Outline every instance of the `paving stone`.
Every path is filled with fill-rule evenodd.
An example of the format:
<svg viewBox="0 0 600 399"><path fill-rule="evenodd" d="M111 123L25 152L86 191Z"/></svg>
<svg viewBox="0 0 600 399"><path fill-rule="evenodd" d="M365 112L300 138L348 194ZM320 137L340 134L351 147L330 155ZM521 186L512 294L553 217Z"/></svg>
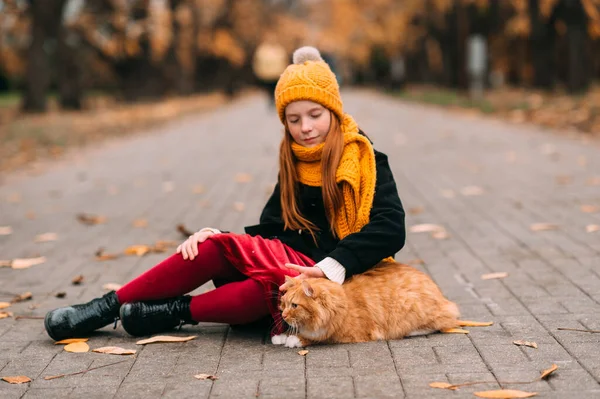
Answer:
<svg viewBox="0 0 600 399"><path fill-rule="evenodd" d="M355 391L353 379L349 377L323 378L317 377L309 377L307 380L307 398L346 398L355 396L354 390Z"/></svg>

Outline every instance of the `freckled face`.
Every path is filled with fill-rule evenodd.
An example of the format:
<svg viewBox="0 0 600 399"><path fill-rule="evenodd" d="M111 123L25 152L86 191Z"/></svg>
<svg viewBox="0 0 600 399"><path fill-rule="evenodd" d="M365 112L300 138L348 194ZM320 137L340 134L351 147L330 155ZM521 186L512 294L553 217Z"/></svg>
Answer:
<svg viewBox="0 0 600 399"><path fill-rule="evenodd" d="M324 142L328 134L331 121L331 113L328 109L317 103L311 101L303 100L290 103L286 108L285 115L288 128L293 139L296 143L305 147L313 147Z"/></svg>

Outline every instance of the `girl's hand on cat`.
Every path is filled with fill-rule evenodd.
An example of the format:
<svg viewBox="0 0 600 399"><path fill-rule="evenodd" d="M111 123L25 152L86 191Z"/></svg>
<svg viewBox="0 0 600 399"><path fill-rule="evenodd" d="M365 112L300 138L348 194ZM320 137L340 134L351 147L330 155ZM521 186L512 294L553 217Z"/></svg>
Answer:
<svg viewBox="0 0 600 399"><path fill-rule="evenodd" d="M320 268L316 267L306 267L290 263L286 263L285 266L291 269L298 271L301 274L295 278L297 279L318 278L326 278L325 274ZM279 287L279 291L286 291L290 285L289 283L285 283Z"/></svg>
<svg viewBox="0 0 600 399"><path fill-rule="evenodd" d="M190 235L188 239L178 246L176 252L181 253L184 260L193 260L198 254L198 244L204 242L209 237L216 234L215 230L209 229L203 229L191 235Z"/></svg>

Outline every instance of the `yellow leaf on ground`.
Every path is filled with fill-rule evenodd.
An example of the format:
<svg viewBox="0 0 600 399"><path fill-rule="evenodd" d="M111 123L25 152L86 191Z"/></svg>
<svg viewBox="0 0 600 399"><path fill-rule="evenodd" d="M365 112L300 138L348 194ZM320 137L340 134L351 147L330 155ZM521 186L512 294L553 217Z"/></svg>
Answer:
<svg viewBox="0 0 600 399"><path fill-rule="evenodd" d="M307 350L301 350L297 352L298 354L299 355L304 356L308 354L310 352Z"/></svg>
<svg viewBox="0 0 600 399"><path fill-rule="evenodd" d="M124 252L127 255L143 256L150 252L151 250L150 246L144 245L134 245L125 249Z"/></svg>
<svg viewBox="0 0 600 399"><path fill-rule="evenodd" d="M80 285L84 280L84 276L82 275L78 275L74 277L71 282L74 285Z"/></svg>
<svg viewBox="0 0 600 399"><path fill-rule="evenodd" d="M80 342L86 342L90 339L88 338L72 338L70 339L65 339L58 341L55 342L55 345L62 344L68 344Z"/></svg>
<svg viewBox="0 0 600 399"><path fill-rule="evenodd" d="M8 235L12 234L13 231L11 227L9 226L0 226L0 235Z"/></svg>
<svg viewBox="0 0 600 399"><path fill-rule="evenodd" d="M146 219L137 219L132 222L133 227L140 228L144 228L148 226L148 223Z"/></svg>
<svg viewBox="0 0 600 399"><path fill-rule="evenodd" d="M461 327L483 327L490 326L494 324L494 322L482 322L463 320L459 320L457 324Z"/></svg>
<svg viewBox="0 0 600 399"><path fill-rule="evenodd" d="M3 380L11 384L20 384L30 382L32 381L29 377L25 376L10 376L6 377L2 377L2 381Z"/></svg>
<svg viewBox="0 0 600 399"><path fill-rule="evenodd" d="M193 186L192 191L195 194L200 194L204 193L205 189L203 185L198 185L200 184Z"/></svg>
<svg viewBox="0 0 600 399"><path fill-rule="evenodd" d="M537 349L538 347L537 343L530 341L518 340L516 340L512 343L518 346L526 346L531 347Z"/></svg>
<svg viewBox="0 0 600 399"><path fill-rule="evenodd" d="M428 385L433 388L444 389L456 390L458 388L453 385L445 382L433 382Z"/></svg>
<svg viewBox="0 0 600 399"><path fill-rule="evenodd" d="M517 398L527 398L532 397L538 394L535 392L528 392L516 390L501 389L503 390L482 391L478 392L474 392L475 396L483 398L510 399Z"/></svg>
<svg viewBox="0 0 600 399"><path fill-rule="evenodd" d="M43 257L29 258L18 258L11 260L0 260L0 267L10 267L14 269L23 269L46 262L46 258L42 256Z"/></svg>
<svg viewBox="0 0 600 399"><path fill-rule="evenodd" d="M17 295L11 300L11 303L16 303L25 301L30 300L34 297L33 296L31 292L24 292L24 293Z"/></svg>
<svg viewBox="0 0 600 399"><path fill-rule="evenodd" d="M481 187L475 186L469 186L462 188L460 191L463 196L476 196L481 195L485 192L484 191Z"/></svg>
<svg viewBox="0 0 600 399"><path fill-rule="evenodd" d="M109 283L105 284L101 287L105 290L112 291L112 290L116 291L122 287L122 285L114 283Z"/></svg>
<svg viewBox="0 0 600 399"><path fill-rule="evenodd" d="M88 344L84 342L76 342L66 345L64 348L65 351L75 353L81 353L88 352L90 348Z"/></svg>
<svg viewBox="0 0 600 399"><path fill-rule="evenodd" d="M530 230L533 231L545 231L554 230L558 229L559 226L557 224L549 223L535 223L530 225Z"/></svg>
<svg viewBox="0 0 600 399"><path fill-rule="evenodd" d="M413 207L408 209L408 213L412 215L417 215L423 213L425 209L423 206L416 206L418 207Z"/></svg>
<svg viewBox="0 0 600 399"><path fill-rule="evenodd" d="M136 353L137 351L136 350L126 349L118 347L112 346L108 346L106 347L102 347L94 349L91 351L93 352L109 354L118 355L131 355Z"/></svg>
<svg viewBox="0 0 600 399"><path fill-rule="evenodd" d="M118 258L122 255L118 254L105 254L104 252L104 248L100 248L96 251L95 256L96 260L100 261L113 260Z"/></svg>
<svg viewBox="0 0 600 399"><path fill-rule="evenodd" d="M54 241L58 240L58 236L57 233L54 233L50 232L52 233L47 233L41 234L36 236L34 240L35 242L40 243Z"/></svg>
<svg viewBox="0 0 600 399"><path fill-rule="evenodd" d="M198 374L194 376L196 379L203 380L213 380L213 381L218 379L218 377L213 375L207 374Z"/></svg>
<svg viewBox="0 0 600 399"><path fill-rule="evenodd" d="M235 181L239 183L246 183L251 181L252 180L252 176L250 174L246 173L238 173L235 178Z"/></svg>
<svg viewBox="0 0 600 399"><path fill-rule="evenodd" d="M451 328L447 329L441 330L442 333L453 333L464 334L468 334L469 332L470 331L458 328Z"/></svg>
<svg viewBox="0 0 600 399"><path fill-rule="evenodd" d="M596 177L591 177L586 180L586 184L589 186L593 186L600 185L600 176L594 176Z"/></svg>
<svg viewBox="0 0 600 399"><path fill-rule="evenodd" d="M12 303L7 302L0 302L0 309L4 309L12 305L10 304Z"/></svg>
<svg viewBox="0 0 600 399"><path fill-rule="evenodd" d="M588 233L592 233L600 231L600 225L597 225L591 224L586 226L586 232Z"/></svg>
<svg viewBox="0 0 600 399"><path fill-rule="evenodd" d="M587 213L593 213L600 212L600 206L588 205L581 205L580 209L581 209L582 212Z"/></svg>
<svg viewBox="0 0 600 399"><path fill-rule="evenodd" d="M163 343L182 342L186 342L194 339L198 336L177 337L179 336L156 336L146 339L137 341L136 344L141 345L149 344L154 343Z"/></svg>
<svg viewBox="0 0 600 399"><path fill-rule="evenodd" d="M0 312L0 319L9 318L7 317L12 317L13 315L13 313L11 312Z"/></svg>
<svg viewBox="0 0 600 399"><path fill-rule="evenodd" d="M450 236L449 235L445 230L439 230L441 231L436 231L431 233L431 235L433 238L440 239L446 239Z"/></svg>
<svg viewBox="0 0 600 399"><path fill-rule="evenodd" d="M558 365L554 364L548 369L544 370L540 376L540 380L546 379L548 376L558 369Z"/></svg>
<svg viewBox="0 0 600 399"><path fill-rule="evenodd" d="M498 272L494 273L490 273L482 275L481 278L482 280L499 279L504 278L508 276L508 273L506 272Z"/></svg>
<svg viewBox="0 0 600 399"><path fill-rule="evenodd" d="M106 223L107 219L105 216L103 216L89 214L81 213L76 215L77 220L78 220L82 223L88 225L94 225Z"/></svg>

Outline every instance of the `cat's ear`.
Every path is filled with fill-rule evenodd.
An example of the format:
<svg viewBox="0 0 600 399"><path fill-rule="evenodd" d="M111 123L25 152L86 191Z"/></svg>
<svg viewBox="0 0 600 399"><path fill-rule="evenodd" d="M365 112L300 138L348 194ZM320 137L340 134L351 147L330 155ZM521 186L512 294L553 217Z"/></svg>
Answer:
<svg viewBox="0 0 600 399"><path fill-rule="evenodd" d="M306 281L302 281L302 286L304 294L309 297L313 297L314 295L314 291L310 284Z"/></svg>
<svg viewBox="0 0 600 399"><path fill-rule="evenodd" d="M295 280L289 276L286 275L285 278L285 283L289 284L291 286L295 284Z"/></svg>

